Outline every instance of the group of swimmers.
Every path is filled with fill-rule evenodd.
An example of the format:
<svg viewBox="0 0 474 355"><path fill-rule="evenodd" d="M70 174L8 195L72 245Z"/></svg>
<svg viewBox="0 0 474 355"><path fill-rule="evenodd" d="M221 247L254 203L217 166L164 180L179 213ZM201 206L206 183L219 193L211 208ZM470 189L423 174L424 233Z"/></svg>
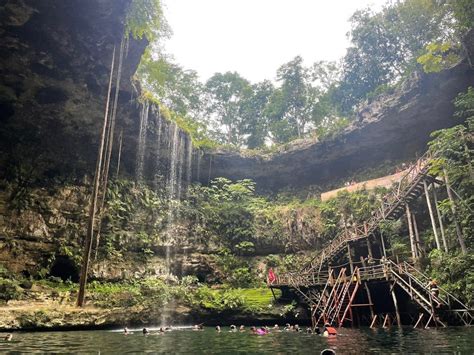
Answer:
<svg viewBox="0 0 474 355"><path fill-rule="evenodd" d="M259 327L253 326L249 328L251 333L257 335L265 335L271 332L303 332L304 330L297 325L299 324L291 325L288 322L282 330L277 323L271 328L267 326ZM313 330L310 326L306 328L305 332L309 334L316 334L321 335L325 337L333 337L337 336L337 330L329 324L327 322L322 329L317 327ZM238 329L235 325L231 325L229 332L246 332L246 329L244 325L241 325ZM158 331L154 334L163 334L174 329L170 326L165 327L160 327ZM192 330L195 331L199 331L204 330L203 324L193 325ZM149 329L143 327L142 332L145 336L151 334ZM124 334L126 335L131 333L126 326L124 329ZM218 333L222 331L220 326L218 324L215 328Z"/></svg>
<svg viewBox="0 0 474 355"><path fill-rule="evenodd" d="M271 332L303 332L304 330L297 325L299 324L291 325L288 322L282 330L277 323L271 328L267 326L261 327L257 327L253 326L249 329L252 334L263 335L268 334ZM333 327L326 323L322 329L317 327L313 330L311 327L307 327L305 332L309 334L313 334L313 333L328 337L337 336L337 330ZM245 332L246 330L244 325L242 325L237 329L236 325L231 325L229 332ZM222 332L221 328L218 324L215 328L218 333ZM192 330L200 330L198 329L194 328L198 326L194 326Z"/></svg>

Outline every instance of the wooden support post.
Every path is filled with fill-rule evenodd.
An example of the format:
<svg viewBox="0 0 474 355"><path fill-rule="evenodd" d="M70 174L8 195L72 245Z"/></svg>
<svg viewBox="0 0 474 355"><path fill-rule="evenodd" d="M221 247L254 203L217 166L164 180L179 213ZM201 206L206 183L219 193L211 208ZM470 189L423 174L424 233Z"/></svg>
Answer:
<svg viewBox="0 0 474 355"><path fill-rule="evenodd" d="M442 240L444 249L445 249L445 252L448 252L447 240L446 239L444 227L441 214L438 205L438 200L436 190L437 189L433 188L433 193L435 209L437 213L438 222L439 222Z"/></svg>
<svg viewBox="0 0 474 355"><path fill-rule="evenodd" d="M396 313L397 324L400 328L401 326L401 320L399 312L398 304L394 289L395 287L395 283L393 283L391 287L391 293L395 309Z"/></svg>
<svg viewBox="0 0 474 355"><path fill-rule="evenodd" d="M414 328L417 328L418 324L420 324L421 321L424 316L424 315L425 314L421 313L420 312L419 317L415 325L414 324Z"/></svg>
<svg viewBox="0 0 474 355"><path fill-rule="evenodd" d="M351 252L350 243L347 243L347 248L348 258L350 266L351 274L351 276L354 271L354 268L352 258Z"/></svg>
<svg viewBox="0 0 474 355"><path fill-rule="evenodd" d="M388 328L387 324L389 321L389 316L388 312L385 316L383 323L383 327L382 325L383 328Z"/></svg>
<svg viewBox="0 0 474 355"><path fill-rule="evenodd" d="M104 156L104 148L107 129L107 125L109 109L111 89L115 58L115 47L114 47L111 67L109 84L107 96L105 112L98 154L94 179L93 193L89 209L89 218L84 246L81 271L77 304L80 308L84 305L85 295L85 291L87 280L94 230L95 218L100 181L101 181L102 160Z"/></svg>
<svg viewBox="0 0 474 355"><path fill-rule="evenodd" d="M373 328L377 319L378 315L375 315L372 319L372 321L370 325L370 328Z"/></svg>
<svg viewBox="0 0 474 355"><path fill-rule="evenodd" d="M412 254L413 259L416 260L417 258L417 254L415 246L414 234L412 226L411 215L410 209L407 203L406 205L406 209L407 221L409 232L410 243Z"/></svg>
<svg viewBox="0 0 474 355"><path fill-rule="evenodd" d="M374 311L372 299L369 287L368 286L367 282L364 282L364 285L367 295L370 306L369 305L370 309L371 317L373 318L375 317L375 313Z"/></svg>
<svg viewBox="0 0 474 355"><path fill-rule="evenodd" d="M373 258L372 250L371 246L370 237L367 237L366 239L368 254L369 260L372 260Z"/></svg>
<svg viewBox="0 0 474 355"><path fill-rule="evenodd" d="M420 256L424 255L424 250L422 246L419 234L419 229L418 231L417 223L416 219L415 214L412 214L413 224L413 226L415 234L416 246L419 257Z"/></svg>
<svg viewBox="0 0 474 355"><path fill-rule="evenodd" d="M463 254L467 254L467 249L465 245L464 238L459 224L457 219L457 215L455 203L452 193L450 184L446 169L443 169L445 181L448 197L450 201L451 210L453 215L453 219L455 224L457 237Z"/></svg>
<svg viewBox="0 0 474 355"><path fill-rule="evenodd" d="M432 227L436 243L436 246L440 251L441 247L437 231L437 227L436 225L434 216L430 199L429 194L428 186L427 185L426 180L424 180L423 183L426 201L428 208Z"/></svg>
<svg viewBox="0 0 474 355"><path fill-rule="evenodd" d="M383 252L383 256L386 257L387 257L386 253L386 249L384 239L383 234L384 233L380 232L380 238Z"/></svg>

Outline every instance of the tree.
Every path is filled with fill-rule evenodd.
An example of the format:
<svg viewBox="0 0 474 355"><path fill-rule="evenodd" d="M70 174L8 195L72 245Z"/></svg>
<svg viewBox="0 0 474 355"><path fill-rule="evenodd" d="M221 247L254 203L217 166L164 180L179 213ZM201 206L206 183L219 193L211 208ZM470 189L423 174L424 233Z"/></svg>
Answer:
<svg viewBox="0 0 474 355"><path fill-rule="evenodd" d="M168 60L165 56L160 54L158 59L154 60L150 50L148 48L142 57L137 74L145 88L150 91L166 106L171 110L184 117L188 115L196 119L201 115L202 109L202 94L203 88L201 83L199 82L197 73L192 70L185 70L180 66Z"/></svg>
<svg viewBox="0 0 474 355"><path fill-rule="evenodd" d="M218 137L223 142L237 146L239 146L243 143L245 131L245 124L241 108L243 103L251 94L251 90L250 83L236 72L228 72L224 73L216 73L205 83L205 90L208 96L208 113L213 114L217 124L216 131L218 132L222 131L221 126L225 127L225 132L218 133Z"/></svg>
<svg viewBox="0 0 474 355"><path fill-rule="evenodd" d="M270 131L274 140L281 143L286 142L292 139L303 137L306 132L306 128L311 116L310 114L316 93L316 89L311 86L311 80L310 71L302 65L303 60L299 55L291 61L281 66L277 72L277 81L281 83L281 87L275 90L271 98L267 112L270 122Z"/></svg>
<svg viewBox="0 0 474 355"><path fill-rule="evenodd" d="M245 126L244 130L247 135L246 142L247 147L251 149L256 148L262 148L265 144L265 140L268 136L268 119L266 115L266 110L271 96L274 90L273 84L270 81L266 80L251 86L252 93L243 100L241 108L241 114L243 118Z"/></svg>
<svg viewBox="0 0 474 355"><path fill-rule="evenodd" d="M407 0L405 1L397 1L386 6L379 13L375 13L368 9L359 10L351 17L352 29L350 33L352 45L348 50L343 63L343 71L340 85L335 96L336 100L340 102L341 109L346 113L351 111L357 103L366 98L368 94L375 91L379 86L393 84L417 66L416 60L428 44L435 41L453 41L452 16L448 8L443 1L427 0Z"/></svg>

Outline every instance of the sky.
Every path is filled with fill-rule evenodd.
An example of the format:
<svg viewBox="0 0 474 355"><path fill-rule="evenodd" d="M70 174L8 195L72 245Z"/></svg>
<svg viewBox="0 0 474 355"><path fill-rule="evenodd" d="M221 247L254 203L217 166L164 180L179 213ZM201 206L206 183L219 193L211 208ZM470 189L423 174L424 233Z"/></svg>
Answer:
<svg viewBox="0 0 474 355"><path fill-rule="evenodd" d="M337 60L344 56L346 48L350 45L346 35L350 28L349 17L357 10L368 6L378 10L386 0L164 0L164 12L174 35L164 43L165 51L173 56L174 60L186 69L193 69L197 71L201 80L205 81L216 72L236 71L253 83L266 79L275 80L277 68L299 55L303 57L304 64L308 66L318 60Z"/></svg>

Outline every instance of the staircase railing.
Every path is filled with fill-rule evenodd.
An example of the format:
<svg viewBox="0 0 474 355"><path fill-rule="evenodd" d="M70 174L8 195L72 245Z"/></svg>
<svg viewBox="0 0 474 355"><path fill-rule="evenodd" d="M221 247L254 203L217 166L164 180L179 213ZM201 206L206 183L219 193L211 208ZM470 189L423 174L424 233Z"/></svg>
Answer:
<svg viewBox="0 0 474 355"><path fill-rule="evenodd" d="M438 286L439 291L439 295L437 298L443 303L451 308L456 303L458 307L461 307L469 311L469 307L456 297L443 288ZM427 285L431 280L431 278L410 264L405 261L403 265L408 272L414 273L419 277L417 278L422 278L424 283Z"/></svg>
<svg viewBox="0 0 474 355"><path fill-rule="evenodd" d="M345 268L342 268L339 273L338 276L334 282L333 288L331 290L322 311L317 320L315 324L319 324L321 320L325 318L329 308L332 303L333 303L335 294L342 279L346 277L345 272Z"/></svg>
<svg viewBox="0 0 474 355"><path fill-rule="evenodd" d="M318 255L314 256L309 263L302 268L301 272L307 272L316 270L321 268L324 262L349 241L352 241L368 237L376 230L380 222L388 218L396 209L400 205L405 203L405 198L420 182L426 176L429 166L429 162L432 156L428 150L416 163L411 166L398 183L398 186L383 197L381 207L375 211L370 219L349 229L346 229L338 234Z"/></svg>
<svg viewBox="0 0 474 355"><path fill-rule="evenodd" d="M355 280L357 284L358 276L358 268L356 267L353 272L350 276L350 279L345 281L345 285L343 291L341 295L340 300L336 306L335 310L332 315L331 320L331 324L333 324L336 319L337 316L338 318L338 323L342 322L339 316L347 296L350 288L354 281ZM352 293L350 297L349 295L348 304L349 304L352 297Z"/></svg>

